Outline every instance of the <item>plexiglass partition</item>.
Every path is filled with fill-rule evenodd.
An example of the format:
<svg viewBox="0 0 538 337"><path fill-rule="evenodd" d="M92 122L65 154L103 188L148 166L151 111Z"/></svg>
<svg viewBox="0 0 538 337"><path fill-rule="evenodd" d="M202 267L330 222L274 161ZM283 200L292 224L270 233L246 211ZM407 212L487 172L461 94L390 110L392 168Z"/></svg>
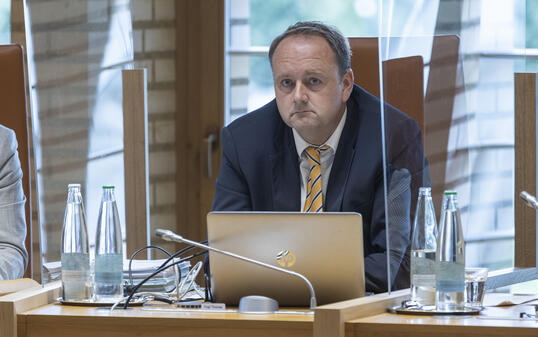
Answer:
<svg viewBox="0 0 538 337"><path fill-rule="evenodd" d="M412 228L419 186L430 186L438 224L442 210L441 200L444 190L456 190L463 231L466 267L487 267L491 272L514 267L515 226L525 225L516 221L514 204L522 202L514 197L521 191L515 191L515 122L514 73L536 71L535 60L530 54L535 53L532 44L538 27L531 14L536 8L535 2L522 0L502 1L395 1L383 0L378 2L380 83L383 108L384 137L386 165L388 243L391 248L391 264L400 266L398 272L405 270L410 254L410 244L404 249L402 236L411 235L406 231ZM398 289L398 274L392 277ZM402 190L393 190L402 183ZM535 158L535 149L529 155Z"/></svg>
<svg viewBox="0 0 538 337"><path fill-rule="evenodd" d="M62 227L68 183L81 183L86 212L90 244L93 247L102 185L115 185L123 236L125 237L125 228L123 158L123 126L121 70L131 65L133 60L131 13L129 0L101 1L60 1L46 2L28 0L26 4L26 21L29 75L32 105L32 121L37 183L41 255L43 269L42 282L54 281L60 276L59 271Z"/></svg>

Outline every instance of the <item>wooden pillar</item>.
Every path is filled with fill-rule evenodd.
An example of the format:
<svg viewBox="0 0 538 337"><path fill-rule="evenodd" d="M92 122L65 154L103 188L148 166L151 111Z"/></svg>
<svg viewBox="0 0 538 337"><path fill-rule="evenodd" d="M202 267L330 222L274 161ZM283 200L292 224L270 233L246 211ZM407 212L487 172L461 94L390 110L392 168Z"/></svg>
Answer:
<svg viewBox="0 0 538 337"><path fill-rule="evenodd" d="M177 81L176 94L177 107L176 126L176 175L177 223L174 228L176 232L191 240L199 241L207 239L206 215L210 211L214 193L215 181L220 166L219 135L224 122L224 0L214 0L195 1L187 0L177 0L175 4L176 8L176 77ZM212 172L210 177L208 171Z"/></svg>
<svg viewBox="0 0 538 337"><path fill-rule="evenodd" d="M537 89L538 89L536 73L516 73L514 82L515 88L515 191L514 199L515 225L515 267L527 268L536 266L536 210L529 207L519 197L520 191L526 191L536 196L536 141Z"/></svg>
<svg viewBox="0 0 538 337"><path fill-rule="evenodd" d="M404 300L409 298L410 294L410 289L401 289L403 290L394 291L390 294L384 293L358 298L317 307L315 309L313 337L342 337L346 336L345 323L351 320L383 313L387 311L387 309L400 304Z"/></svg>
<svg viewBox="0 0 538 337"><path fill-rule="evenodd" d="M122 70L123 96L124 151L125 206L127 258L137 249L149 245L149 239L148 232L150 227L149 214L148 140L147 89L146 69Z"/></svg>

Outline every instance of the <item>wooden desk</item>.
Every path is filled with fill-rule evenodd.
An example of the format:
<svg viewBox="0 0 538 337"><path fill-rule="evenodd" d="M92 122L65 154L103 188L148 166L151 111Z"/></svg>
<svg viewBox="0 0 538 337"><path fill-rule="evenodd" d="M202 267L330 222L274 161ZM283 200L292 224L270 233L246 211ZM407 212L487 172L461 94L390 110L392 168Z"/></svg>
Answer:
<svg viewBox="0 0 538 337"><path fill-rule="evenodd" d="M119 337L146 336L173 337L184 336L261 336L265 337L304 336L313 336L313 315L289 314L253 314L194 312L181 312L145 310L139 307L126 310L111 310L87 307L64 306L56 304L49 304L44 306L21 313L17 315L17 325L18 337L58 337L69 336L92 337L96 336L105 337L110 336Z"/></svg>
<svg viewBox="0 0 538 337"><path fill-rule="evenodd" d="M345 336L353 337L357 336L364 337L372 336L381 337L402 337L431 336L442 337L471 336L475 337L488 336L510 337L517 336L538 336L538 324L537 320L501 319L497 318L510 316L516 318L522 310L520 306L507 308L488 308L479 316L431 316L401 315L384 313L348 321L345 325ZM492 318L486 320L485 315Z"/></svg>
<svg viewBox="0 0 538 337"><path fill-rule="evenodd" d="M59 297L61 284L57 283L40 288L24 290L0 298L0 336L38 337L91 336L139 337L148 336L215 336L258 336L269 337L292 336L339 337L368 336L386 337L421 336L497 336L501 337L522 336L538 336L538 322L534 320L520 320L494 319L509 315L516 319L521 311L532 312L535 308L527 305L526 310L522 305L508 308L487 308L482 317L472 316L422 316L400 315L386 313L385 309L401 302L401 299L409 296L409 289L405 290L361 298L318 307L315 311L315 316L298 314L273 314L267 315L241 314L229 312L163 311L149 310L139 307L128 310L118 310L112 311L91 307L63 306L55 303L55 298ZM513 300L515 296L504 294ZM516 303L523 303L521 299Z"/></svg>

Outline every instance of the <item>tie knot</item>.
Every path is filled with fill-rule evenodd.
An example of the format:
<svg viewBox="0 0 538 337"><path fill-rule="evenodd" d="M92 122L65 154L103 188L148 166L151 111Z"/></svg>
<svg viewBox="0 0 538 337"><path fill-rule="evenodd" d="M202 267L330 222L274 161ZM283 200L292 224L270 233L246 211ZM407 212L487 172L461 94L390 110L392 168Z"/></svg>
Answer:
<svg viewBox="0 0 538 337"><path fill-rule="evenodd" d="M305 154L306 152L307 157L311 163L313 162L318 165L320 165L320 158L321 152L323 152L329 149L328 145L317 146L310 146L305 149Z"/></svg>

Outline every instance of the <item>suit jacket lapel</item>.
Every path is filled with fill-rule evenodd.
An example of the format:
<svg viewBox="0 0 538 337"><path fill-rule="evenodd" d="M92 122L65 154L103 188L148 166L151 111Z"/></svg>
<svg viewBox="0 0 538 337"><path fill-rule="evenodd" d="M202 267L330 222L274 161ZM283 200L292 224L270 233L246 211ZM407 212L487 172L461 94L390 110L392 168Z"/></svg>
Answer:
<svg viewBox="0 0 538 337"><path fill-rule="evenodd" d="M300 173L297 152L291 129L283 123L276 135L273 154L271 155L272 175L273 211L293 211L297 212L301 210L300 199Z"/></svg>
<svg viewBox="0 0 538 337"><path fill-rule="evenodd" d="M337 150L332 166L326 192L324 211L340 212L342 208L343 197L351 167L355 153L355 145L357 137L358 123L358 118L359 110L355 103L350 99L347 105L348 110L345 125L340 138Z"/></svg>

